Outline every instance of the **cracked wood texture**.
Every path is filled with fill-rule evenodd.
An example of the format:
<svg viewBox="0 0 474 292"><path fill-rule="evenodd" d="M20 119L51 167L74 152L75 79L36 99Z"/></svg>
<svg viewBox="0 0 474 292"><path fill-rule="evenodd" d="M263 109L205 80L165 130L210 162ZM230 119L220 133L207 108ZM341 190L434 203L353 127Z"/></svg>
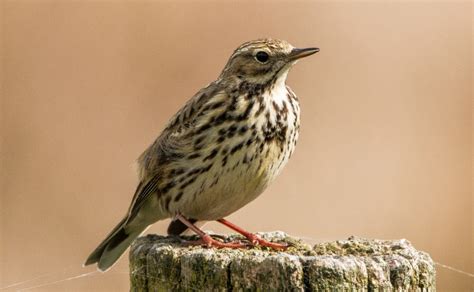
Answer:
<svg viewBox="0 0 474 292"><path fill-rule="evenodd" d="M433 261L427 253L417 250L406 240L375 240L352 237L346 240L322 243L311 246L296 238L289 236L282 232L258 233L267 240L289 243L290 247L284 252L257 247L246 249L223 249L205 248L198 246L186 246L180 238L151 235L137 239L130 249L130 291L362 291L435 291L435 270ZM214 235L223 241L244 240L236 235ZM183 237L188 240L195 240L197 237Z"/></svg>

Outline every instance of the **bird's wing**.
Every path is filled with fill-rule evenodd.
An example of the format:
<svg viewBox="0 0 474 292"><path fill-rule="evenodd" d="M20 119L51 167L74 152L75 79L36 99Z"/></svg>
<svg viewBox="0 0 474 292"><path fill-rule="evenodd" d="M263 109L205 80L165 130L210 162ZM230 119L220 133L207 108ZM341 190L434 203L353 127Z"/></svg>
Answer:
<svg viewBox="0 0 474 292"><path fill-rule="evenodd" d="M130 219L135 217L140 209L142 205L146 200L151 195L156 192L158 185L156 179L152 179L146 182L140 182L138 185L133 198L131 204L129 208L126 222L128 222Z"/></svg>
<svg viewBox="0 0 474 292"><path fill-rule="evenodd" d="M212 126L212 116L210 112L219 112L218 106L223 112L228 99L225 91L220 90L218 84L212 83L200 91L189 100L184 107L173 116L161 134L138 159L138 169L140 181L129 209L128 216L128 220L134 217L152 194L156 194L158 191L167 181L163 178L164 170L167 164L182 158L189 153L196 137Z"/></svg>

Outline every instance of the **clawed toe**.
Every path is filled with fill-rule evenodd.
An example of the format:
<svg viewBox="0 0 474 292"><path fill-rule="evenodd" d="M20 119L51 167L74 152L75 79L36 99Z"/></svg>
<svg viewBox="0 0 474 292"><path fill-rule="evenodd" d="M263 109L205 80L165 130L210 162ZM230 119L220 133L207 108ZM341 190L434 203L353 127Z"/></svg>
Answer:
<svg viewBox="0 0 474 292"><path fill-rule="evenodd" d="M183 244L188 245L194 245L194 246L198 245L207 247L224 248L233 248L235 249L240 248L244 248L248 247L248 245L239 241L228 242L224 242L217 240L213 238L209 235L204 235L201 239L194 241L187 241Z"/></svg>
<svg viewBox="0 0 474 292"><path fill-rule="evenodd" d="M272 242L265 240L254 234L249 234L247 238L250 243L246 243L239 241L225 242L214 239L210 235L206 235L199 239L198 240L190 241L183 240L182 243L188 246L203 246L211 248L211 247L220 248L231 248L235 249L242 248L247 248L251 246L255 246L268 247L277 250L286 250L289 246L283 243L278 243Z"/></svg>
<svg viewBox="0 0 474 292"><path fill-rule="evenodd" d="M263 239L255 234L251 233L247 235L247 239L251 242L252 245L257 246L262 246L271 248L279 250L285 250L289 247L287 244L281 243L277 243L268 241Z"/></svg>

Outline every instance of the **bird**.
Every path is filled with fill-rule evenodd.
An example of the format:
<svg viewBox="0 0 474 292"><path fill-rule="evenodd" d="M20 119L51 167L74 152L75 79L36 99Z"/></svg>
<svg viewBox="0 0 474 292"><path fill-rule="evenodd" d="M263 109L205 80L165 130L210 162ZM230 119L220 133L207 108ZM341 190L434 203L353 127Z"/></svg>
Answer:
<svg viewBox="0 0 474 292"><path fill-rule="evenodd" d="M291 157L298 139L300 126L300 108L297 96L286 84L288 72L297 61L319 51L317 47L297 48L284 40L265 38L243 43L234 51L217 79L197 92L170 120L157 138L137 159L139 182L127 213L119 223L87 258L85 265L97 264L99 270L106 271L118 260L136 238L144 232L147 227L158 221L171 218L167 233L171 235L179 235L188 230L194 231L201 238L194 243L217 248L242 248L250 244L239 241L224 242L212 237L197 226L196 222L217 221L246 237L251 245L259 245L277 249L285 249L286 245L268 241L231 223L224 218L256 199L277 176Z"/></svg>

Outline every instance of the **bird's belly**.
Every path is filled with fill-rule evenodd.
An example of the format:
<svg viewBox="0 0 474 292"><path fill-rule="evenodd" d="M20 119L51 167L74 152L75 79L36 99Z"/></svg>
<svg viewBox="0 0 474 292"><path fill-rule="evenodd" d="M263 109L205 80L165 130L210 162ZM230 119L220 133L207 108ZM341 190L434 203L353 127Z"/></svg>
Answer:
<svg viewBox="0 0 474 292"><path fill-rule="evenodd" d="M214 220L222 218L236 211L250 202L260 195L275 178L288 161L294 149L298 137L299 123L299 109L297 100L284 88L270 96L264 96L260 104L254 104L247 99L243 99L246 103L236 106L236 109L249 109L249 118L241 121L238 116L234 116L231 123L225 123L209 130L206 134L205 142L200 145L192 161L186 156L178 161L174 167L186 170L184 175L178 179L171 200L165 201L169 215L180 213L189 218L200 220Z"/></svg>
<svg viewBox="0 0 474 292"><path fill-rule="evenodd" d="M227 161L223 167L222 163L223 157L217 157L216 161L217 165L211 169L212 170L202 177L202 182L196 184L196 186L201 185L200 191L190 192L193 195L188 195L185 201L178 207L180 213L189 218L204 220L214 220L222 218L236 211L250 202L260 195L270 183L277 175L286 163L289 157L276 143L267 143L261 154L257 146L244 149L228 157Z"/></svg>

